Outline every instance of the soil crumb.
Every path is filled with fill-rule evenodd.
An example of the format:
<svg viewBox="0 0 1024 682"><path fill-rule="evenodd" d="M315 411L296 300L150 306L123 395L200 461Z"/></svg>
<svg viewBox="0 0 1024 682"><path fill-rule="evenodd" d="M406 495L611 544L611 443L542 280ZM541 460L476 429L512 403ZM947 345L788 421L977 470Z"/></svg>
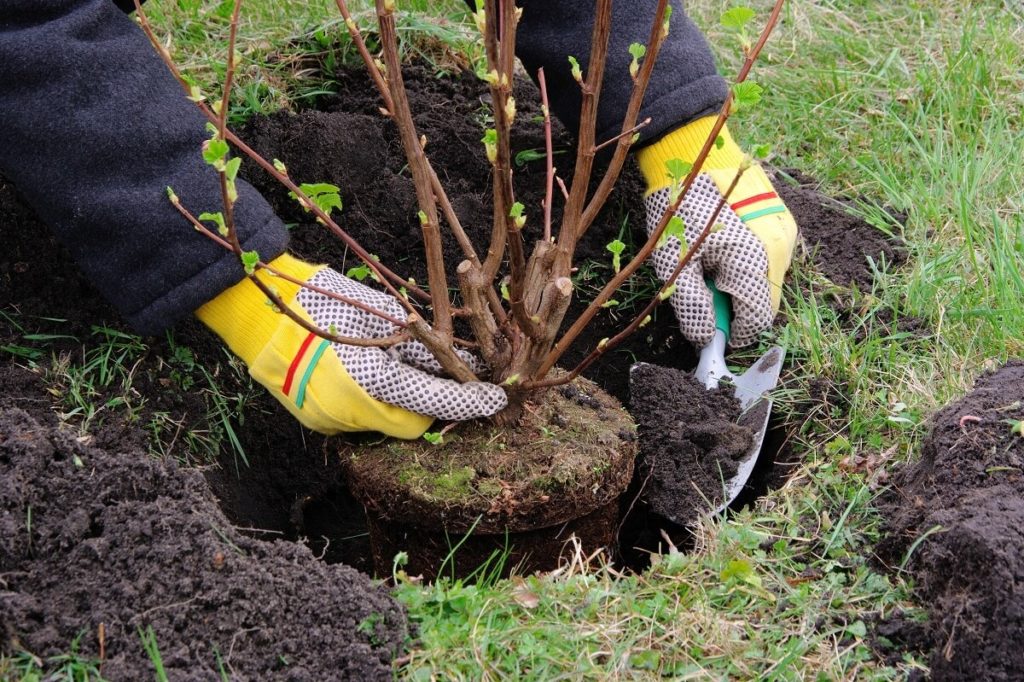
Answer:
<svg viewBox="0 0 1024 682"><path fill-rule="evenodd" d="M971 393L935 414L919 460L895 474L893 488L880 503L885 517L890 519L886 537L877 548L880 559L895 567L912 551L907 567L916 578L918 595L930 612L929 633L933 650L930 660L933 679L977 680L1017 680L1024 667L1024 442L1018 427L1024 416L1024 361L1017 360L979 379Z"/></svg>
<svg viewBox="0 0 1024 682"><path fill-rule="evenodd" d="M850 287L855 286L862 290L870 290L874 277L873 262L879 270L884 266L890 269L902 265L907 259L907 253L902 244L845 209L853 203L849 199L828 197L818 191L816 181L794 169L786 169L784 173L799 184L791 185L776 174L775 185L779 195L790 210L799 226L801 238L811 253L815 265L835 284ZM905 216L894 215L898 222L905 222Z"/></svg>
<svg viewBox="0 0 1024 682"><path fill-rule="evenodd" d="M0 651L9 653L23 648L42 658L64 653L78 635L81 654L99 657L99 624L105 629L103 675L112 680L150 680L154 671L138 634L152 628L166 672L174 680L220 679L219 665L236 680L392 679L392 662L408 636L403 610L384 591L352 568L319 562L306 547L296 543L255 540L240 534L221 512L201 473L159 461L141 452L116 452L90 447L63 430L43 426L21 409L0 410Z"/></svg>
<svg viewBox="0 0 1024 682"><path fill-rule="evenodd" d="M687 525L722 502L724 482L737 473L739 462L749 450L753 440L753 431L737 423L742 410L730 387L724 387L709 391L689 373L640 362L630 370L631 411L637 421L640 440L640 453L637 464L637 479L646 482L640 496L655 513L679 525Z"/></svg>

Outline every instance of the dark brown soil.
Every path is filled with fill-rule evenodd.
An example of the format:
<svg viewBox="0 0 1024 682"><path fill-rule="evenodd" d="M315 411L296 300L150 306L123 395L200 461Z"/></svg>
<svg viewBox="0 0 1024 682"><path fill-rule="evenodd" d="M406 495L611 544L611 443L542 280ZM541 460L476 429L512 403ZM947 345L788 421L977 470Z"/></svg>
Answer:
<svg viewBox="0 0 1024 682"><path fill-rule="evenodd" d="M888 522L888 536L878 547L878 555L891 567L899 566L912 551L905 568L915 577L919 598L930 610L929 636L933 649L930 661L933 679L980 680L1018 680L1024 667L1024 439L1014 428L1024 417L1024 361L1015 361L979 379L971 393L937 413L931 420L931 430L923 446L921 460L894 475L892 490L881 503Z"/></svg>
<svg viewBox="0 0 1024 682"><path fill-rule="evenodd" d="M776 174L775 183L778 193L792 213L800 228L801 239L810 252L814 263L833 283L846 287L856 286L863 291L869 291L873 282L875 267L879 270L893 269L903 264L908 259L905 247L848 210L854 203L850 199L829 197L819 193L817 182L792 168ZM905 222L905 216L894 215L899 223Z"/></svg>
<svg viewBox="0 0 1024 682"><path fill-rule="evenodd" d="M153 670L137 631L151 627L156 634L163 662L171 679L218 679L218 656L234 679L391 679L391 662L407 636L403 611L382 589L351 568L319 562L308 549L296 543L255 541L239 533L222 513L200 473L159 462L141 452L115 452L86 447L62 430L42 426L21 409L6 409L0 412L0 593L1 650L23 647L40 656L60 655L81 632L80 652L99 656L99 626L104 627L104 674L108 679L137 680L152 678Z"/></svg>
<svg viewBox="0 0 1024 682"><path fill-rule="evenodd" d="M724 387L709 391L689 373L647 364L637 364L630 371L633 410L637 417L641 445L636 474L643 483L641 497L652 511L679 525L687 525L719 506L723 499L724 483L736 474L739 461L749 452L754 432L738 423L742 409L731 388Z"/></svg>

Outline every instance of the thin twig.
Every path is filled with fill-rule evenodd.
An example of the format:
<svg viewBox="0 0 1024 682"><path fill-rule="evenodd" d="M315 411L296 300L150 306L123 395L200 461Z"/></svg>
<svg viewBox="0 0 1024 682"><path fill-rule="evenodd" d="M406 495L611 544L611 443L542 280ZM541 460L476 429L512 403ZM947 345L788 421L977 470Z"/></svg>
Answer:
<svg viewBox="0 0 1024 682"><path fill-rule="evenodd" d="M604 148L618 142L623 138L627 136L633 137L637 132L651 123L652 119L648 117L631 128L620 133L614 137L599 144L595 148L595 152L599 151Z"/></svg>
<svg viewBox="0 0 1024 682"><path fill-rule="evenodd" d="M297 196L302 205L315 215L327 228L346 244L351 251L377 275L379 282L411 312L415 310L410 303L401 296L395 285L405 287L408 293L424 301L430 300L429 295L421 289L376 261L359 243L338 226L336 222L313 202L286 174L281 172L229 130L226 130L226 139L280 183ZM192 98L192 88L179 70L168 52L158 39L139 0L134 0L140 26L149 39L157 53L190 98ZM219 122L219 118L205 102L195 98L196 105L208 120L216 126Z"/></svg>
<svg viewBox="0 0 1024 682"><path fill-rule="evenodd" d="M393 3L377 0L376 4L384 61L388 71L387 82L392 100L392 115L400 135L413 180L419 206L433 313L433 330L443 341L450 342L452 326L448 288L438 224L437 207L421 143L416 131L403 81L399 56Z"/></svg>
<svg viewBox="0 0 1024 682"><path fill-rule="evenodd" d="M409 339L408 333L401 333L378 339L371 339L340 336L313 325L293 311L273 290L252 273L247 276L268 298L279 311L306 330L332 342L360 346L375 346L388 347ZM282 272L260 260L255 264L255 268L264 269L276 276L364 311L382 318L402 329L407 328L407 323L354 299L300 280ZM224 238L216 234L201 222L176 199L172 199L172 204L179 213L188 220L199 233L226 249L232 251L231 244Z"/></svg>
<svg viewBox="0 0 1024 682"><path fill-rule="evenodd" d="M682 186L678 196L673 204L667 208L658 225L632 260L628 263L606 284L587 308L554 345L535 375L538 381L542 379L586 327L601 308L647 259L653 252L672 217L678 209L697 176L730 114L733 97L730 91L704 144ZM757 43L749 52L735 83L743 82L767 41L777 22L785 0L776 0L774 7Z"/></svg>
<svg viewBox="0 0 1024 682"><path fill-rule="evenodd" d="M538 71L537 75L544 119L546 163L545 197L543 203L544 216L543 221L543 238L545 242L550 241L552 236L552 211L554 178L555 174L552 135L552 128L548 96L543 66Z"/></svg>
<svg viewBox="0 0 1024 682"><path fill-rule="evenodd" d="M664 24L668 0L659 0L648 40L644 59L638 72L622 124L623 131L633 127L639 114L648 85L665 39ZM583 236L592 224L617 182L632 143L632 136L619 135L617 146L603 178L589 203L583 212L578 225L577 242Z"/></svg>

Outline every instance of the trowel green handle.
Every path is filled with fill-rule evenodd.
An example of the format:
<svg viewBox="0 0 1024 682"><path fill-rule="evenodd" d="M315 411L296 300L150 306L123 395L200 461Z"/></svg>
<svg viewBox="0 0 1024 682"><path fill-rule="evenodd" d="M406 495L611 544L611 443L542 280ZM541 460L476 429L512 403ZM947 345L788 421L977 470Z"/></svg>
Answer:
<svg viewBox="0 0 1024 682"><path fill-rule="evenodd" d="M699 362L694 372L695 377L710 390L717 387L720 379L725 378L735 379L725 363L725 353L729 338L732 315L731 298L726 294L718 290L709 277L705 281L713 296L713 303L716 331L711 340L700 352Z"/></svg>
<svg viewBox="0 0 1024 682"><path fill-rule="evenodd" d="M705 283L712 293L716 328L724 333L727 343L730 338L730 328L732 317L732 310L731 297L718 289L711 278L706 278Z"/></svg>

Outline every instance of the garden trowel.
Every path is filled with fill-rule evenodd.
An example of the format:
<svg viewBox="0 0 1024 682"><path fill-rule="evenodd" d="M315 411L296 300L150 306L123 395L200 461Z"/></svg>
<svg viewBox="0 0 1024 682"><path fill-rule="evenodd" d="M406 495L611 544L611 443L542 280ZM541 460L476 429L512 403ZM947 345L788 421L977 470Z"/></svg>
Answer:
<svg viewBox="0 0 1024 682"><path fill-rule="evenodd" d="M717 515L736 499L749 479L761 450L768 424L772 405L771 391L777 386L785 353L781 346L773 347L753 364L746 372L736 375L729 371L725 361L725 351L730 335L732 308L728 295L718 290L711 281L707 279L707 285L712 290L716 325L716 332L711 342L701 350L699 362L693 374L709 391L718 388L720 380L725 379L734 386L736 399L740 402L742 413L738 422L753 431L753 440L749 450L740 461L736 474L726 481L723 502L712 512Z"/></svg>

